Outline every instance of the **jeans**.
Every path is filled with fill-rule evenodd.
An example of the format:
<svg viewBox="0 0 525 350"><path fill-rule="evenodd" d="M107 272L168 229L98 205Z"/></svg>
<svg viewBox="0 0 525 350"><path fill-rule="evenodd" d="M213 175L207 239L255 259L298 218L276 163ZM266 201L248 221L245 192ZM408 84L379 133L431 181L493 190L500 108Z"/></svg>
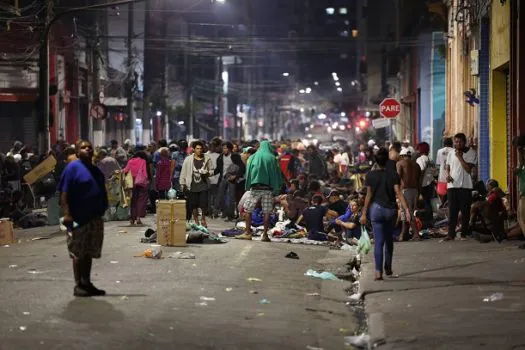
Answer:
<svg viewBox="0 0 525 350"><path fill-rule="evenodd" d="M226 179L222 179L219 185L217 197L217 201L216 208L222 211L223 216L227 216L229 218L233 218L235 215L236 200L235 199L235 184L230 182Z"/></svg>
<svg viewBox="0 0 525 350"><path fill-rule="evenodd" d="M374 202L370 208L370 219L372 223L372 227L374 236L374 246L375 268L376 271L382 273L383 271L383 254L384 256L384 266L385 270L392 270L392 263L394 246L393 237L394 220L396 213L396 209L385 208Z"/></svg>
<svg viewBox="0 0 525 350"><path fill-rule="evenodd" d="M461 229L464 236L469 234L470 213L472 202L472 189L454 188L449 188L447 192L449 211L449 216L448 235L453 238L457 237L456 236L456 229L458 217L460 211L462 216L461 218L462 227Z"/></svg>
<svg viewBox="0 0 525 350"><path fill-rule="evenodd" d="M216 214L218 210L217 206L216 205L216 201L218 190L218 184L211 184L209 185L208 196L208 215L212 216Z"/></svg>

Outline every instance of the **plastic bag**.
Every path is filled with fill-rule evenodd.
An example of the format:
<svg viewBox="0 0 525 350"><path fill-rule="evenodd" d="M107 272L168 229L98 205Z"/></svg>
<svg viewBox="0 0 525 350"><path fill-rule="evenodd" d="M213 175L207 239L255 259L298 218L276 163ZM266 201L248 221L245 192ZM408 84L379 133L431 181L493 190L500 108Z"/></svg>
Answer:
<svg viewBox="0 0 525 350"><path fill-rule="evenodd" d="M169 200L175 200L177 196L177 193L175 189L172 188L168 191L167 196Z"/></svg>
<svg viewBox="0 0 525 350"><path fill-rule="evenodd" d="M361 253L368 254L371 249L371 241L367 230L365 226L363 224L361 227L361 236L358 243L358 252Z"/></svg>

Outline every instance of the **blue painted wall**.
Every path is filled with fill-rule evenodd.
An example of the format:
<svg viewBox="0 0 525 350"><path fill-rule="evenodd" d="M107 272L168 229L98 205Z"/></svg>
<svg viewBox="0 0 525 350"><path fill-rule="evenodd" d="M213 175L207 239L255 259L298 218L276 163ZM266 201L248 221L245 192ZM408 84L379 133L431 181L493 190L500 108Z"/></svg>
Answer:
<svg viewBox="0 0 525 350"><path fill-rule="evenodd" d="M490 173L490 151L489 128L489 119L490 67L490 44L489 40L490 36L490 20L487 18L483 18L481 22L480 31L479 75L479 87L480 103L479 108L480 112L479 127L479 137L478 142L479 158L478 162L479 166L479 176L481 180L485 181L489 179Z"/></svg>
<svg viewBox="0 0 525 350"><path fill-rule="evenodd" d="M446 59L443 50L439 48L444 46L444 32L434 32L432 35L432 54L431 69L432 73L431 80L431 96L432 102L431 106L432 130L432 142L430 143L432 152L433 159L436 159L437 150L442 147L442 138L445 127L446 92Z"/></svg>
<svg viewBox="0 0 525 350"><path fill-rule="evenodd" d="M431 69L432 65L431 63L432 57L432 33L427 33L420 35L419 40L420 45L419 48L419 70L420 68L419 77L419 86L420 92L418 97L420 98L419 103L420 108L418 113L419 123L418 138L419 142L426 142L431 144L432 135L431 133L432 127L431 120L431 99L432 101L431 90L432 73Z"/></svg>

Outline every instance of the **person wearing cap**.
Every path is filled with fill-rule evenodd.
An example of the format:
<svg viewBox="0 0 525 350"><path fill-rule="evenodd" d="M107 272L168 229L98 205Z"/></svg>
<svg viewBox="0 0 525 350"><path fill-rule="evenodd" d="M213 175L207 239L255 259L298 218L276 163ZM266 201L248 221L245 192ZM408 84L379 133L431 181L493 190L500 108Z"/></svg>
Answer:
<svg viewBox="0 0 525 350"><path fill-rule="evenodd" d="M408 148L403 148L400 153L400 159L396 164L397 173L398 173L401 180L401 190L405 199L408 204L411 214L416 209L416 205L419 193L421 170L418 164L411 157L412 155ZM413 220L407 219L403 211L401 211L402 229L401 236L401 240L407 240L409 235L409 229L412 228L412 238L415 240L419 239L419 235L415 219Z"/></svg>

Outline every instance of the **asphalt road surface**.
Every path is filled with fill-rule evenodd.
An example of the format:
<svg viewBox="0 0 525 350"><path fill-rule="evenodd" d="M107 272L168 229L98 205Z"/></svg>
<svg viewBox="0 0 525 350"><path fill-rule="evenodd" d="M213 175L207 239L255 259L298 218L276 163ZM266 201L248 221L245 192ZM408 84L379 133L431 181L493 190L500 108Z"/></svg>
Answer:
<svg viewBox="0 0 525 350"><path fill-rule="evenodd" d="M94 261L93 280L98 287L108 290L107 297L81 299L73 297L73 278L63 236L0 247L0 297L2 304L0 311L0 349L270 349L344 349L343 333L352 331L356 323L350 311L344 305L344 289L347 285L342 282L324 281L303 276L308 268L335 270L348 259L348 253L333 251L320 247L273 243L249 242L232 240L220 245L195 245L185 248L164 248L164 255L179 251L195 253L195 259L172 259L153 260L135 256L143 252L147 246L138 242L144 228L128 228L125 223L109 223L107 227L102 259ZM301 259L293 260L283 257L290 251L296 252ZM262 280L249 282L251 277ZM318 292L319 296L307 295Z"/></svg>

